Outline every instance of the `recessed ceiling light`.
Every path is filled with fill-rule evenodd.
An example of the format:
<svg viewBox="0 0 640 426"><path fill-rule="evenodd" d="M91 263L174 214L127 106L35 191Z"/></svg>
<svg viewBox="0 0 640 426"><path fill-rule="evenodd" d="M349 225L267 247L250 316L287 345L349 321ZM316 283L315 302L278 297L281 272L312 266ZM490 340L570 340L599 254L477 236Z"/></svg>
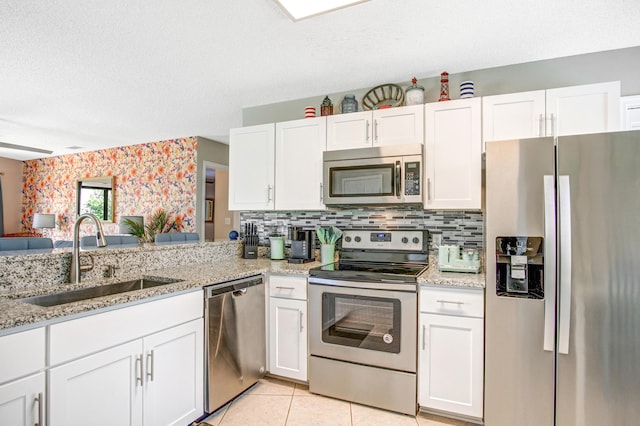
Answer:
<svg viewBox="0 0 640 426"><path fill-rule="evenodd" d="M83 149L83 147L74 145L75 146L71 146L64 148L67 149L72 150L76 150Z"/></svg>
<svg viewBox="0 0 640 426"><path fill-rule="evenodd" d="M324 0L320 1L300 0L275 0L286 12L294 21L321 14L365 2L370 0Z"/></svg>

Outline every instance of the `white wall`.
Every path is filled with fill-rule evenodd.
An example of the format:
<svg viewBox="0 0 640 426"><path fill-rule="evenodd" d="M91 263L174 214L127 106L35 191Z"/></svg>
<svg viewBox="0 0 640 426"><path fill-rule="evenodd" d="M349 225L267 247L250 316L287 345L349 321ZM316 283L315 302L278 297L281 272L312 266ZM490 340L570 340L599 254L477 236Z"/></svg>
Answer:
<svg viewBox="0 0 640 426"><path fill-rule="evenodd" d="M459 98L458 84L469 79L475 82L475 96L483 96L562 87L621 80L621 96L640 94L640 79L638 75L640 68L640 47L629 48L553 59L478 70L450 75L450 98L455 99ZM272 104L245 108L243 112L243 126L299 119L304 118L304 106L315 105L318 111L324 96L328 95L334 104L334 113L340 114L340 104L345 94L350 93L356 95L360 109L362 96L371 88L355 88L348 92L328 94L318 94L319 96ZM419 84L425 88L425 102L433 102L439 100L440 76L417 76ZM395 83L406 89L411 84L412 70L407 70L407 81ZM446 63L441 70L446 72ZM389 83L383 80L379 84Z"/></svg>

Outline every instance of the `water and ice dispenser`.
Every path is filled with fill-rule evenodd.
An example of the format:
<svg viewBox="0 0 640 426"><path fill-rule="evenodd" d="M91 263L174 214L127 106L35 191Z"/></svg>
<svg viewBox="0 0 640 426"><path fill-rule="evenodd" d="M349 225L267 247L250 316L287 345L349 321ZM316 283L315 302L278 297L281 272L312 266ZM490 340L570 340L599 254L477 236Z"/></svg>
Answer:
<svg viewBox="0 0 640 426"><path fill-rule="evenodd" d="M544 299L544 262L542 237L509 236L496 238L496 292L498 296L502 296L535 299Z"/></svg>

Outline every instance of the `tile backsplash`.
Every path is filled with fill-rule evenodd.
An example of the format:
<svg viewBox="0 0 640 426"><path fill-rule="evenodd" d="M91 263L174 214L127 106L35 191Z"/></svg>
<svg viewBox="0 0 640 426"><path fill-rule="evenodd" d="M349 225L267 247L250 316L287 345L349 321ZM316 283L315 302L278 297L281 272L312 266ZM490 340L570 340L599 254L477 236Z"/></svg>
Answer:
<svg viewBox="0 0 640 426"><path fill-rule="evenodd" d="M454 244L470 248L482 249L484 232L483 227L483 211L437 211L406 208L363 208L343 210L310 211L298 212L284 212L246 211L240 213L241 231L246 223L252 223L257 225L261 243L267 243L269 235L277 233L286 235L291 226L307 229L314 229L320 226L334 225L341 229L353 228L394 229L428 229L432 234L441 233L442 237L442 244Z"/></svg>

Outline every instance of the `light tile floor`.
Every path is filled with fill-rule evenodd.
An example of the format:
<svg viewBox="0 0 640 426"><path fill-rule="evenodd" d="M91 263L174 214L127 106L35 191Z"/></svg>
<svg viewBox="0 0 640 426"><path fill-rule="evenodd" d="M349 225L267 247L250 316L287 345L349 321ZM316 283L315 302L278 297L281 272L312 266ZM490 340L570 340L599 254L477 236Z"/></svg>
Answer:
<svg viewBox="0 0 640 426"><path fill-rule="evenodd" d="M415 417L409 416L309 393L307 386L268 377L263 379L250 389L203 421L213 426L254 425L269 425L278 426L293 425L362 426L367 425L388 426L470 426L474 424L421 413Z"/></svg>

